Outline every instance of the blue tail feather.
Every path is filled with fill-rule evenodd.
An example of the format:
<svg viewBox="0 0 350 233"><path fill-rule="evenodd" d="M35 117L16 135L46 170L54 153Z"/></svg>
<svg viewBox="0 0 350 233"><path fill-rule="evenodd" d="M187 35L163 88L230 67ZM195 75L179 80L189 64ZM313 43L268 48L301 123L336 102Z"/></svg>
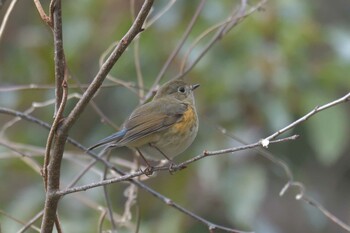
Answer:
<svg viewBox="0 0 350 233"><path fill-rule="evenodd" d="M121 140L123 138L127 131L126 129L123 129L119 131L101 140L94 145L89 148L88 147L88 151L96 148L106 144L114 141L117 142Z"/></svg>

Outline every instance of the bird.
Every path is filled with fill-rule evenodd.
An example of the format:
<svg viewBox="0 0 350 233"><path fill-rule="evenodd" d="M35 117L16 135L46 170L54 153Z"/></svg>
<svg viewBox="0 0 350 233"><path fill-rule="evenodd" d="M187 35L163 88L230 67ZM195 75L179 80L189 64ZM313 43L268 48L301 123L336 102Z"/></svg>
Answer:
<svg viewBox="0 0 350 233"><path fill-rule="evenodd" d="M173 165L172 159L183 152L193 143L198 131L198 118L193 91L201 85L197 84L188 84L182 79L173 79L160 86L154 97L151 101L136 108L124 122L119 131L99 141L88 149L89 151L107 144L107 148L125 147L136 149L149 168L151 167L146 158L158 161L164 159L168 160Z"/></svg>

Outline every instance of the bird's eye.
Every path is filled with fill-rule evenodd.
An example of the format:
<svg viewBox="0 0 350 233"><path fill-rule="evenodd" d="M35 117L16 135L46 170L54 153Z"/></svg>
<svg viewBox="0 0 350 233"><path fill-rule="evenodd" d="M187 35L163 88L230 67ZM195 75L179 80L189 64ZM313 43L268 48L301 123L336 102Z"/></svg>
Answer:
<svg viewBox="0 0 350 233"><path fill-rule="evenodd" d="M178 92L182 93L186 93L184 92L186 91L184 86L182 86L178 88Z"/></svg>

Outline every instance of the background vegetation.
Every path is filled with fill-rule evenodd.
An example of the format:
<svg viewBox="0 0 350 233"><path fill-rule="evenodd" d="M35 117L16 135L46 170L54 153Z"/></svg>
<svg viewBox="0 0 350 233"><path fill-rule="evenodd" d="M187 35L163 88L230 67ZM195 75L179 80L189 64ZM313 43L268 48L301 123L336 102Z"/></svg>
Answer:
<svg viewBox="0 0 350 233"><path fill-rule="evenodd" d="M178 163L207 150L215 150L241 145L237 141L218 130L219 125L232 135L248 143L252 143L273 133L304 115L315 107L339 98L349 92L350 82L350 2L342 0L330 1L281 0L267 2L262 9L248 17L213 47L187 76L189 82L202 84L195 94L200 120L200 129L195 143L183 154L175 159ZM241 152L206 158L173 175L161 172L144 183L197 214L218 224L260 233L329 232L340 232L344 230L328 219L316 208L294 198L299 190L292 188L281 198L278 193L288 181L282 168L252 149ZM307 194L319 202L344 222L350 223L350 147L349 104L345 103L317 114L291 131L288 135L299 134L299 139L269 146L268 150L277 158L282 159L294 174L294 178L305 185ZM0 42L0 106L23 111L35 106L31 114L46 122L52 122L54 105L39 107L37 103L43 103L54 98L54 73L52 33L40 18L32 1L19 1L14 8ZM70 74L69 93L82 93L77 83L89 84L99 68L99 59L111 43L120 39L131 25L130 1L110 0L102 1L77 0L63 2L63 32L65 53ZM26 222L43 208L45 194L41 176L14 152L0 145L0 210ZM140 35L139 54L146 90L151 86L167 58L175 48L193 15L199 1L179 0L157 21ZM138 190L137 204L131 208L132 219L126 219L120 232L131 232L127 224L136 224L137 215L140 215L140 232L194 233L207 231L205 226L167 206L142 190ZM59 213L64 232L96 232L100 213L98 206L105 204L102 188L98 188L67 196L60 201ZM7 128L7 124L13 117L0 114L1 142L14 143L25 148L41 166L48 132L35 124L19 121ZM118 126L140 102L136 93L107 79L104 84L112 84L101 89L93 100L105 115ZM225 19L232 9L233 0L221 1L208 0L189 38L168 70L162 83L176 75L186 52L195 38L207 28ZM88 107L69 134L87 147L116 130L105 123L92 107ZM109 74L132 86L137 84L133 43ZM89 156L71 146L67 146L62 168L62 184L68 184L81 168ZM130 185L117 183L108 187L115 213L123 214L126 199L125 191ZM16 232L23 226L0 213L0 224L2 232ZM103 167L99 165L81 180L81 184L99 181ZM194 50L189 59L193 60L209 40L208 36ZM127 149L113 151L113 158L129 158ZM156 1L151 16L160 11L169 1ZM66 113L72 109L77 101L74 97L67 102ZM9 1L0 9L0 19L4 16ZM102 228L111 229L107 220ZM143 2L136 1L137 10ZM29 88L30 83L41 88ZM44 7L48 10L48 4L43 1ZM257 4L249 1L248 6ZM40 220L35 224L40 227Z"/></svg>

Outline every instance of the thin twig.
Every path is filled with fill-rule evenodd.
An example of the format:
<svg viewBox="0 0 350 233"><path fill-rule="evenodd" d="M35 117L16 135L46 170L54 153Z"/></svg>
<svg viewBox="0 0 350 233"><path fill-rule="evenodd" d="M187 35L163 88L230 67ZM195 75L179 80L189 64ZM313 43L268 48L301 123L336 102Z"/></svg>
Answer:
<svg viewBox="0 0 350 233"><path fill-rule="evenodd" d="M267 0L262 0L253 7L247 12L245 12L246 4L246 0L242 0L240 10L239 10L237 15L233 14L232 17L232 21L227 23L223 25L218 29L216 33L204 48L194 61L183 71L178 74L175 78L176 79L182 78L183 77L190 72L193 68L204 56L213 46L216 42L220 40L226 34L236 25L249 15L261 8L261 7L266 1Z"/></svg>
<svg viewBox="0 0 350 233"><path fill-rule="evenodd" d="M51 105L55 103L55 99L51 99L41 102L32 102L31 107L25 110L24 112L25 114L29 114L31 113L37 108L45 107ZM11 120L6 123L1 127L0 136L3 136L6 130L20 120L20 119L21 118L17 117ZM67 99L75 98L80 99L81 97L81 95L77 93L72 93L67 96Z"/></svg>
<svg viewBox="0 0 350 233"><path fill-rule="evenodd" d="M98 226L98 231L99 233L103 233L103 224L106 214L107 216L107 211L104 209L101 210L101 215L100 215L97 226Z"/></svg>
<svg viewBox="0 0 350 233"><path fill-rule="evenodd" d="M345 230L349 232L350 232L350 225L348 225L335 216L331 213L324 207L319 203L311 198L304 194L301 198L303 200L308 203L312 206L313 206L322 212L325 216L336 224L343 228Z"/></svg>
<svg viewBox="0 0 350 233"><path fill-rule="evenodd" d="M152 18L151 19L146 21L144 27L145 29L149 28L152 24L162 17L172 6L176 1L177 0L170 0L166 6L157 14Z"/></svg>
<svg viewBox="0 0 350 233"><path fill-rule="evenodd" d="M143 78L140 61L140 52L139 43L140 45L139 37L136 37L134 43L134 61L137 77L137 79L139 90L138 89L139 101L141 102L144 96L144 83ZM135 18L135 0L131 0L130 5L130 7L132 19L133 21Z"/></svg>
<svg viewBox="0 0 350 233"><path fill-rule="evenodd" d="M305 194L306 190L306 189L302 183L298 182L292 182L290 181L283 187L280 193L281 197L290 187L296 187L298 188L298 192L295 196L296 200L302 200L314 207L324 214L328 219L334 222L334 223L342 228L347 231L350 232L350 225L348 225L342 221L330 212L321 204L312 198Z"/></svg>
<svg viewBox="0 0 350 233"><path fill-rule="evenodd" d="M0 87L0 92L10 92L17 91L36 90L52 90L56 87L54 85L36 84L30 84L26 85L18 85L4 86ZM126 86L131 87L136 89L136 86L132 83L128 83L126 82L122 83L114 82L116 83L104 84L100 87L103 88L111 88L118 86ZM88 84L83 84L77 85L71 84L69 85L70 89L80 88L85 89L88 87Z"/></svg>
<svg viewBox="0 0 350 233"><path fill-rule="evenodd" d="M329 103L325 104L321 106L317 106L311 111L307 114L285 127L280 130L279 130L266 138L265 139L265 140L269 140L268 141L275 138L281 134L293 128L299 124L305 121L317 113L324 110L339 104L342 103L346 102L350 100L350 92L344 96L340 98Z"/></svg>
<svg viewBox="0 0 350 233"><path fill-rule="evenodd" d="M0 208L0 215L2 215L20 224L25 225L26 223L9 214L4 211L3 212ZM31 223L30 228L31 228L36 231L39 232L40 232L40 229L38 227L34 226ZM1 231L1 227L0 229Z"/></svg>
<svg viewBox="0 0 350 233"><path fill-rule="evenodd" d="M26 232L29 228L31 228L34 223L35 222L40 218L41 218L43 214L43 210L42 210L26 223L25 224L17 233L22 233ZM40 228L39 231L40 233Z"/></svg>
<svg viewBox="0 0 350 233"><path fill-rule="evenodd" d="M107 74L106 78L114 83L122 86L126 88L132 92L133 93L137 94L136 89L137 91L137 86L132 82L127 82L120 79L116 78L109 74ZM105 60L106 58L113 50L118 44L118 42L113 42L101 55L99 59L99 68L101 69L103 65L106 61ZM103 83L100 88L104 85ZM96 92L95 96L97 94Z"/></svg>
<svg viewBox="0 0 350 233"><path fill-rule="evenodd" d="M144 100L141 102L143 103L147 101L153 95L153 91L156 86L158 85L165 73L169 66L181 49L192 30L196 21L197 21L198 17L200 14L206 2L206 0L201 0L201 1L198 5L194 14L182 37L175 48L170 55L157 76L152 86L149 91L145 96Z"/></svg>
<svg viewBox="0 0 350 233"><path fill-rule="evenodd" d="M34 2L41 18L51 29L53 28L53 24L52 20L50 16L51 16L51 12L49 17L48 15L47 15L43 9L41 4L40 1L41 0L34 0ZM52 5L52 2L51 3Z"/></svg>
<svg viewBox="0 0 350 233"><path fill-rule="evenodd" d="M215 30L216 29L222 26L227 23L227 20L223 21L225 22L221 22L210 27L204 31L196 38L195 39L191 44L185 54L182 60L180 67L180 73L184 72L184 71L188 58L192 51L199 42L209 34ZM230 21L230 18L229 19Z"/></svg>
<svg viewBox="0 0 350 233"><path fill-rule="evenodd" d="M25 153L19 150L11 145L10 145L2 140L0 140L0 145L16 153L21 156L21 159L30 167L39 174L40 174L41 167L40 166L38 162L34 159L33 159Z"/></svg>
<svg viewBox="0 0 350 233"><path fill-rule="evenodd" d="M9 6L8 9L7 9L1 24L0 29L0 42L2 37L7 23L10 15L13 10L15 5L17 2L17 0L12 0L12 1Z"/></svg>
<svg viewBox="0 0 350 233"><path fill-rule="evenodd" d="M110 198L108 194L108 188L105 184L105 186L103 186L104 197L106 202L107 209L110 219L110 220L112 227L112 232L116 232L117 231L117 227L113 216L113 210ZM105 180L107 179L108 170L109 170L107 166L105 166L102 179ZM110 156L110 154L108 154L106 158L107 162L109 160ZM101 223L103 223L102 221Z"/></svg>

